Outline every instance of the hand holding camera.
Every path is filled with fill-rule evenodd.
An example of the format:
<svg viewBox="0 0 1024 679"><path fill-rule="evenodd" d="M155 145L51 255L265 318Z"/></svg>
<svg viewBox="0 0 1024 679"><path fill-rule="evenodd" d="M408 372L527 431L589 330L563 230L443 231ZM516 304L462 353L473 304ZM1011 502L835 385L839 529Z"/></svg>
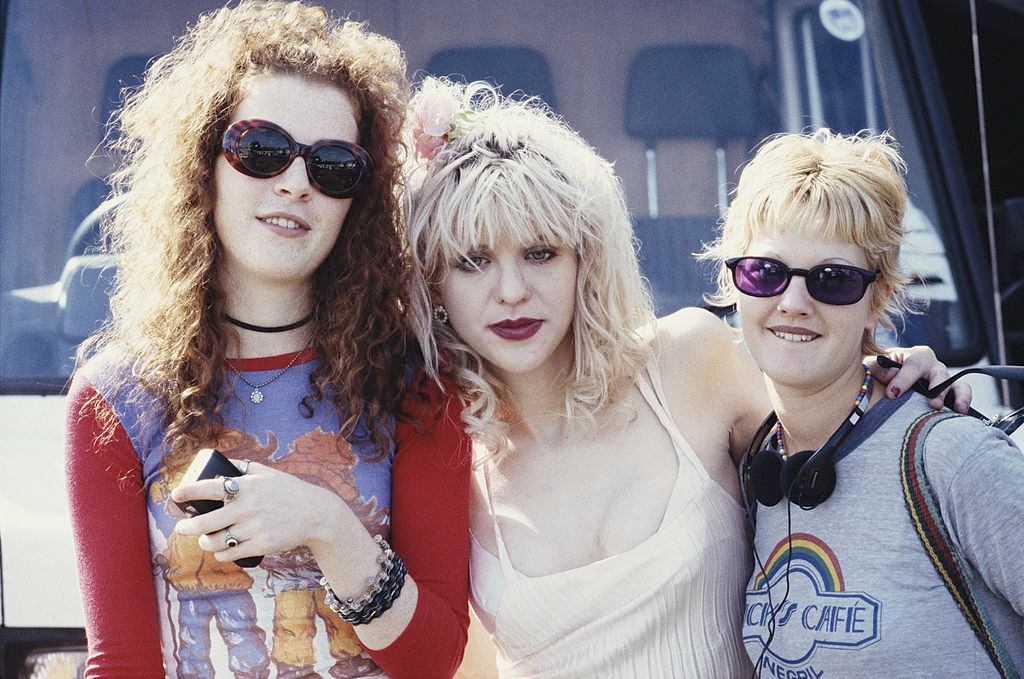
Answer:
<svg viewBox="0 0 1024 679"><path fill-rule="evenodd" d="M185 486L199 481L218 478L222 480L223 499L191 499L174 502L182 511L191 516L199 516L222 508L226 502L233 501L241 489L236 478L244 475L249 461L243 461L243 470L237 467L218 451L207 448L198 452L183 477L179 487ZM255 567L261 563L263 556L251 556L234 560L237 565L247 568ZM239 538L233 535L229 527L225 533L225 545L229 548L235 548L240 542Z"/></svg>

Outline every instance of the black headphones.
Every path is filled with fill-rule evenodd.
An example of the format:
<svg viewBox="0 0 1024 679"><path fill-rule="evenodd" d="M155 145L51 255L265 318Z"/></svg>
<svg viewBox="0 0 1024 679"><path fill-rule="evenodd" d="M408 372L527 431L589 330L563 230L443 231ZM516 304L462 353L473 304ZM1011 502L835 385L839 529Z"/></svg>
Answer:
<svg viewBox="0 0 1024 679"><path fill-rule="evenodd" d="M740 491L746 516L755 533L756 504L749 496L752 491L756 501L767 506L775 506L785 496L793 503L806 510L816 507L829 498L836 486L836 475L833 459L836 452L852 431L864 412L861 408L869 398L869 392L864 390L849 416L817 451L804 450L784 457L770 434L779 421L773 410L761 424L746 450L740 464ZM787 561L786 588L783 600L777 608L773 602L770 583L767 588L771 619L769 623L769 635L757 660L752 676L760 677L762 657L767 653L775 633L775 615L789 595L789 561ZM768 578L755 545L753 553L761 573ZM865 390L869 383L866 378Z"/></svg>
<svg viewBox="0 0 1024 679"><path fill-rule="evenodd" d="M766 506L775 506L785 496L789 501L806 510L816 507L826 501L835 489L837 479L833 459L838 449L852 431L864 413L861 407L863 401L858 401L849 416L817 451L805 450L784 457L771 440L771 432L779 420L774 411L763 421L743 457L741 465L741 488L745 494L748 487L758 502Z"/></svg>

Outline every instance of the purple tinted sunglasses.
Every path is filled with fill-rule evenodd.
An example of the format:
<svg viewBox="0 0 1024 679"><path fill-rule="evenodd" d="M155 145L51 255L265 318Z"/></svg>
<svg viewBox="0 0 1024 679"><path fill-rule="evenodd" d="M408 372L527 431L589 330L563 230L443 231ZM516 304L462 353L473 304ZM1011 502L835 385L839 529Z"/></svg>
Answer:
<svg viewBox="0 0 1024 679"><path fill-rule="evenodd" d="M765 257L747 256L727 259L724 264L732 272L733 282L742 293L756 297L772 297L785 292L794 274L804 277L808 292L815 300L832 305L851 305L861 300L869 284L875 280L879 272L873 272L849 265L823 264L807 269L792 268L777 260Z"/></svg>

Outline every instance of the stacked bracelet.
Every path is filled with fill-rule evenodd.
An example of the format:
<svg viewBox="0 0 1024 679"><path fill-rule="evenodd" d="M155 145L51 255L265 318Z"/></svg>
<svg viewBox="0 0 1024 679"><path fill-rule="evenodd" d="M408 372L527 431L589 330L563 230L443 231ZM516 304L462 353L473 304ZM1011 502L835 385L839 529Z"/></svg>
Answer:
<svg viewBox="0 0 1024 679"><path fill-rule="evenodd" d="M390 547L386 540L377 534L374 539L382 551L377 560L381 565L381 570L375 577L367 580L368 589L360 598L349 597L341 601L335 594L328 583L326 577L321 578L320 583L326 590L325 603L345 621L353 625L365 624L379 617L390 608L401 592L407 571L403 561Z"/></svg>

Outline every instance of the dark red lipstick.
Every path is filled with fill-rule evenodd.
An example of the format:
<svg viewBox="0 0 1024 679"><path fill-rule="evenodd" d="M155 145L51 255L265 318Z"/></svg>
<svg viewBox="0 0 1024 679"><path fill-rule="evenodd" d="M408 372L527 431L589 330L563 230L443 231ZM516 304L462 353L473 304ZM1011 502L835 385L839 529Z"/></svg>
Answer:
<svg viewBox="0 0 1024 679"><path fill-rule="evenodd" d="M532 318L525 317L514 319L507 319L488 326L490 330L500 337L510 341L522 341L530 338L539 330L543 322L542 320Z"/></svg>

